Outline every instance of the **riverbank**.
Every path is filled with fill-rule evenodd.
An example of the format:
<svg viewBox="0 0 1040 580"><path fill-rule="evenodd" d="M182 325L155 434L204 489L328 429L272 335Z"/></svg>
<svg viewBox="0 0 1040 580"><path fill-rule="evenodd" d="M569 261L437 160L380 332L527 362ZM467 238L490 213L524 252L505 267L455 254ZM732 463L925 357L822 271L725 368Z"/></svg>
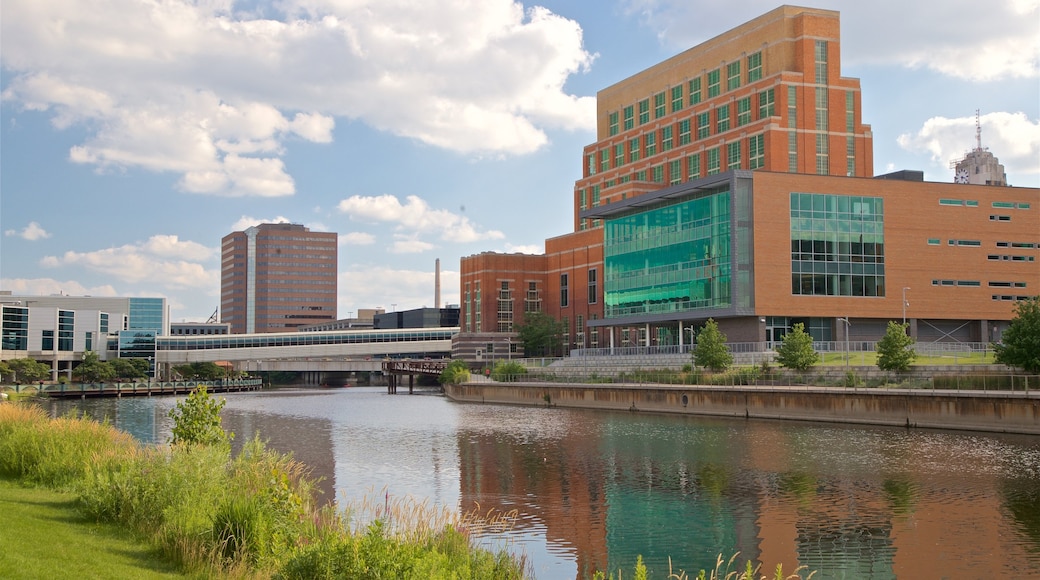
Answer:
<svg viewBox="0 0 1040 580"><path fill-rule="evenodd" d="M1040 391L977 391L800 387L722 387L681 385L541 383L474 381L458 385L444 385L445 396L457 402L509 404L535 406L566 407L660 413L791 420L1012 433L1040 435Z"/></svg>

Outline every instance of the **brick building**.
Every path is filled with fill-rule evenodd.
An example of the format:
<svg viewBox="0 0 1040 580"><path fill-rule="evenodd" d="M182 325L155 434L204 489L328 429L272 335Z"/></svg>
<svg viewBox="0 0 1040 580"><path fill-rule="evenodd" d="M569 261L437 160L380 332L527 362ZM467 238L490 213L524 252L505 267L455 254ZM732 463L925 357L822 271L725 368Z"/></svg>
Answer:
<svg viewBox="0 0 1040 580"><path fill-rule="evenodd" d="M906 319L918 340L996 341L1012 316L1015 301L1037 293L1040 282L1040 196L1037 189L925 183L908 171L872 180L872 132L862 121L860 81L841 77L839 15L834 11L783 6L601 91L597 97L597 141L583 149L583 175L574 188L574 233L547 240L544 256L484 254L462 258L462 332L509 332L521 319L509 294L500 294L493 306L486 301L487 290L540 290L539 309L566 323L570 348L688 345L697 327L713 317L732 342L773 342L801 321L817 341L880 338L888 321Z"/></svg>
<svg viewBox="0 0 1040 580"><path fill-rule="evenodd" d="M313 232L299 224L276 223L259 225L229 234L222 239L221 296L221 322L229 323L233 334L294 331L301 327L337 320L338 236L333 232Z"/></svg>

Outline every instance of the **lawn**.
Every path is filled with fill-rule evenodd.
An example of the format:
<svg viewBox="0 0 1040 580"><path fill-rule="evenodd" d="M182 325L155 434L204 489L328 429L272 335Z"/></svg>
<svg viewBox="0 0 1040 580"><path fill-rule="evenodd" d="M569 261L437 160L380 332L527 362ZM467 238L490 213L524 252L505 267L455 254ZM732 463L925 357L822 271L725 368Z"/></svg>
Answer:
<svg viewBox="0 0 1040 580"><path fill-rule="evenodd" d="M77 509L74 495L38 488L27 488L14 481L0 478L0 511L3 521L0 531L0 578L11 579L75 578L80 579L157 579L185 577L175 566L164 561L145 543L137 540L119 527L97 523L84 517Z"/></svg>

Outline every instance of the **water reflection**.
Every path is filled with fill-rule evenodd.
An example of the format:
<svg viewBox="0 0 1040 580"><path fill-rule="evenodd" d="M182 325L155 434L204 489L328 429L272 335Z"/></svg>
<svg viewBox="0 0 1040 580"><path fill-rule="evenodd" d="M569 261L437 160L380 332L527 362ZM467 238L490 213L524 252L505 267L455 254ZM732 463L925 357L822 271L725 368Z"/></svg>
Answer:
<svg viewBox="0 0 1040 580"><path fill-rule="evenodd" d="M664 577L669 565L690 572L714 567L716 556L734 554L790 570L801 564L817 571L816 578L959 578L1040 576L1040 438L783 422L656 416L618 412L455 404L435 395L386 395L379 389L254 392L226 397L225 426L236 431L238 444L258 433L279 451L290 451L325 479L325 496L351 500L375 494L408 495L460 510L518 510L516 526L504 537L487 540L528 553L538 579L583 578L595 570L630 569L640 554L657 577ZM176 399L86 401L90 414L106 416L144 441L165 441L170 430L166 414Z"/></svg>

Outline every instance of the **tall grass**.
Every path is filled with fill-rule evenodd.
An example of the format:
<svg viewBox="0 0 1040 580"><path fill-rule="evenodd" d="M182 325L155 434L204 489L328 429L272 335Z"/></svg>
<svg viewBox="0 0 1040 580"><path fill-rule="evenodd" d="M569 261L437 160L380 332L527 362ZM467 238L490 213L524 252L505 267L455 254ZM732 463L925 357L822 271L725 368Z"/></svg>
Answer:
<svg viewBox="0 0 1040 580"><path fill-rule="evenodd" d="M269 449L258 439L248 442L238 456L232 458L229 445L180 444L165 446L144 445L109 425L81 417L50 418L37 406L6 403L0 405L0 477L76 492L83 511L97 520L118 523L148 538L166 558L193 574L206 577L260 578L344 578L365 577L524 578L526 563L504 552L493 552L475 545L470 531L485 523L478 518L439 516L398 506L395 511L378 514L361 529L352 527L336 506L316 502L317 482L303 463Z"/></svg>

